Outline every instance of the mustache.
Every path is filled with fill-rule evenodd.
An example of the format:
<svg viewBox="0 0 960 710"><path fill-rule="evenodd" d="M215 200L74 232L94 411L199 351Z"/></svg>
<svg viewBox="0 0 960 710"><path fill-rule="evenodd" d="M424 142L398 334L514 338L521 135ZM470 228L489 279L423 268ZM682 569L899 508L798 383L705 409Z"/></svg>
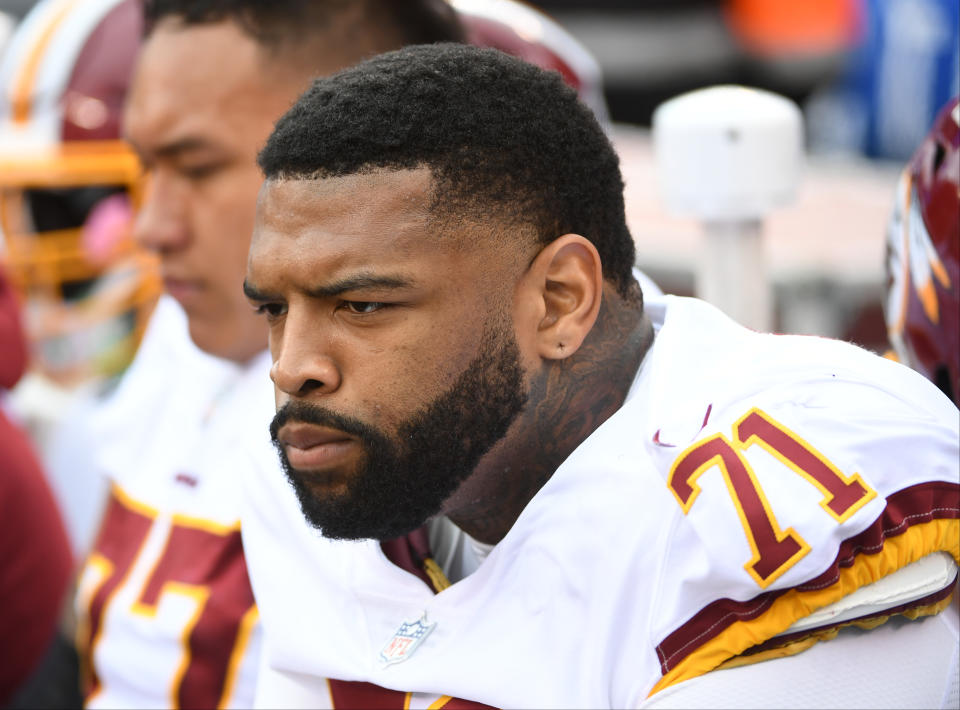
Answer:
<svg viewBox="0 0 960 710"><path fill-rule="evenodd" d="M323 407L307 403L294 401L284 404L276 413L270 424L270 434L274 445L279 445L278 432L287 422L299 422L312 424L338 430L363 440L380 440L383 436L370 426L355 418L337 413Z"/></svg>

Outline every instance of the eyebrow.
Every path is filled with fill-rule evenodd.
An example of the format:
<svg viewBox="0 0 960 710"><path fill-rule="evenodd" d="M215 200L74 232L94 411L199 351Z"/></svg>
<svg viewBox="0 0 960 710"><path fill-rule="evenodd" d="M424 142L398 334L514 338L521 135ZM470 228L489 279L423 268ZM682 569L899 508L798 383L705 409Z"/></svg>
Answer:
<svg viewBox="0 0 960 710"><path fill-rule="evenodd" d="M152 151L152 159L175 156L185 153L215 148L208 140L197 137L186 137L170 143L162 145ZM133 141L129 137L125 137L126 141L143 160L144 154L140 146Z"/></svg>
<svg viewBox="0 0 960 710"><path fill-rule="evenodd" d="M359 274L325 285L311 288L306 291L309 295L315 298L333 297L352 290L369 289L396 289L409 287L414 284L411 280L398 276L363 274Z"/></svg>
<svg viewBox="0 0 960 710"><path fill-rule="evenodd" d="M243 292L247 298L253 301L262 302L276 300L276 297L261 291L244 279L242 288Z"/></svg>
<svg viewBox="0 0 960 710"><path fill-rule="evenodd" d="M313 298L328 298L338 296L350 291L365 289L393 289L408 288L414 285L413 281L404 277L387 275L360 274L327 284L310 288L304 291ZM278 296L262 291L245 279L243 285L243 291L247 298L253 301L263 302L280 299Z"/></svg>

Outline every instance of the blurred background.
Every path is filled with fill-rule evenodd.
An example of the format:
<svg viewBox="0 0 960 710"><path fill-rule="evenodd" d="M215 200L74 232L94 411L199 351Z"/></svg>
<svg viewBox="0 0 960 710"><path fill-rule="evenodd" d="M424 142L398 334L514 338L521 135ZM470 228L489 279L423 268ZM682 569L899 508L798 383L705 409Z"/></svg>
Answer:
<svg viewBox="0 0 960 710"><path fill-rule="evenodd" d="M672 216L663 207L648 138L653 110L664 101L688 91L716 84L739 84L770 90L791 99L802 109L807 159L796 202L771 213L762 228L777 330L842 337L879 351L885 346L880 302L883 278L883 234L898 173L928 129L937 109L958 92L960 3L955 0L539 0L528 4L550 15L593 54L602 70L603 90L623 161L630 224L638 244L639 264L670 293L694 293L693 266L702 230L697 222ZM30 0L0 0L7 21L0 20L0 43L34 3Z"/></svg>
<svg viewBox="0 0 960 710"><path fill-rule="evenodd" d="M773 298L775 330L840 337L881 352L886 346L882 310L884 283L884 234L899 173L930 127L936 112L960 87L960 3L953 0L547 0L535 2L588 47L601 66L606 97L623 161L631 229L637 242L639 263L668 293L694 293L695 260L703 238L701 224L667 213L660 192L648 134L654 108L679 94L715 84L741 84L776 92L796 102L803 112L806 156L796 201L771 212L763 224L763 244Z"/></svg>
<svg viewBox="0 0 960 710"><path fill-rule="evenodd" d="M638 247L638 265L668 293L695 295L697 262L703 252L704 226L695 218L673 214L665 207L651 141L651 123L656 108L679 94L714 85L737 84L773 91L795 103L802 113L804 158L797 191L792 201L769 211L760 222L764 267L760 275L770 288L773 329L780 332L807 333L846 339L881 353L887 348L883 313L885 232L900 171L929 128L937 111L960 87L959 0L539 0L528 4L553 18L593 55L602 75L602 91L611 121L610 133L622 159L628 220ZM34 3L30 0L0 0L0 47Z"/></svg>

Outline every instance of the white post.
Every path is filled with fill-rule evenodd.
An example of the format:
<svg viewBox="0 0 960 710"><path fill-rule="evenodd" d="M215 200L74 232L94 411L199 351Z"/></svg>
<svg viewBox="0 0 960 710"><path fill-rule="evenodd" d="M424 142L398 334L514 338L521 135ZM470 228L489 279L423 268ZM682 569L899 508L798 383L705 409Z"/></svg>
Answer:
<svg viewBox="0 0 960 710"><path fill-rule="evenodd" d="M695 281L696 292L699 297L713 304L742 324L753 329L766 332L773 328L771 289L766 272L763 252L761 224L759 220L713 221L704 223L704 241Z"/></svg>
<svg viewBox="0 0 960 710"><path fill-rule="evenodd" d="M763 218L775 207L794 200L803 155L801 110L792 102L774 93L738 86L717 86L690 92L661 104L653 114L653 146L662 190L668 209L677 214L699 218L704 226L703 246L696 269L696 296L716 305L737 321L756 330L769 331L774 325L771 287L763 255Z"/></svg>

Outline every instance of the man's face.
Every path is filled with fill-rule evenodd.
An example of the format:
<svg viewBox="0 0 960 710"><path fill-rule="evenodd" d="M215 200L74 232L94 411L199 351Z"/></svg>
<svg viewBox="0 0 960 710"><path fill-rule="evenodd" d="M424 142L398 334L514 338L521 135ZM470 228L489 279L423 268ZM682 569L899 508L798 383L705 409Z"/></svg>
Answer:
<svg viewBox="0 0 960 710"><path fill-rule="evenodd" d="M420 171L389 171L312 181L268 181L261 192L245 287L250 300L268 318L278 410L272 432L307 519L331 537L384 539L408 532L441 510L442 504L474 469L479 460L505 433L525 404L524 360L513 331L511 288L524 269L513 248L496 249L433 232L426 208L430 174Z"/></svg>
<svg viewBox="0 0 960 710"><path fill-rule="evenodd" d="M128 100L125 118L125 133L142 158L149 173L149 184L136 227L137 239L160 255L165 288L185 308L191 336L198 346L211 353L239 361L247 360L266 345L266 331L244 300L241 286L254 218L256 197L262 178L254 159L276 120L292 103L307 80L266 61L264 51L231 22L185 27L174 19L161 20L143 47Z"/></svg>

